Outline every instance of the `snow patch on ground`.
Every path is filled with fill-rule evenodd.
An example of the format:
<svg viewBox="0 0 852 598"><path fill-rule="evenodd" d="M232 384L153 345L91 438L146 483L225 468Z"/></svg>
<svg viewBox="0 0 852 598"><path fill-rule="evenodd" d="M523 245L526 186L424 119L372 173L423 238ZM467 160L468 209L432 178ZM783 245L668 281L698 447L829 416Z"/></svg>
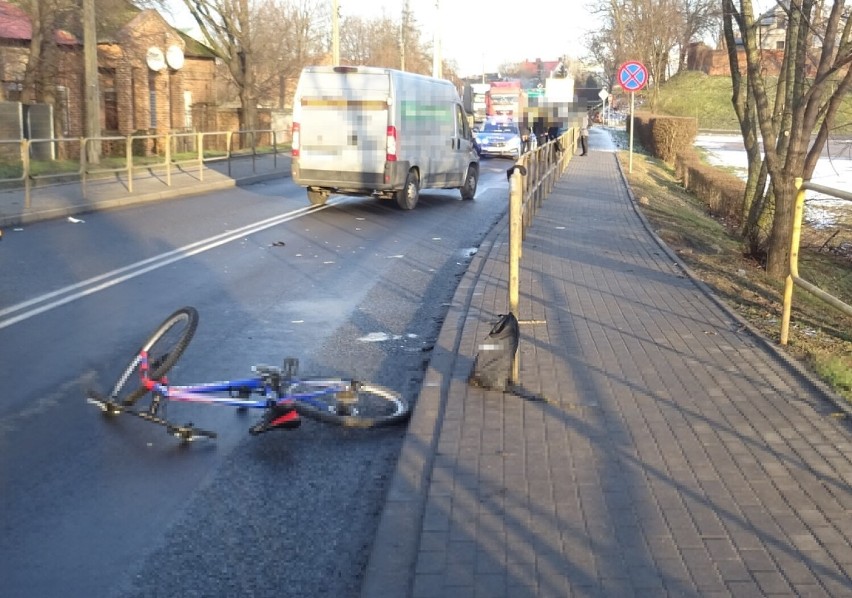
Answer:
<svg viewBox="0 0 852 598"><path fill-rule="evenodd" d="M730 149L730 144L737 143L742 147L742 137L735 135L713 135L705 134L696 136L695 145L705 150L710 163L716 166L732 168L741 179L746 180L748 163L745 149L734 150ZM805 220L817 228L828 228L836 225L838 211L852 210L850 202L808 190L806 194ZM843 155L842 157L822 158L817 163L811 182L834 189L847 191L849 182L852 181L852 159Z"/></svg>

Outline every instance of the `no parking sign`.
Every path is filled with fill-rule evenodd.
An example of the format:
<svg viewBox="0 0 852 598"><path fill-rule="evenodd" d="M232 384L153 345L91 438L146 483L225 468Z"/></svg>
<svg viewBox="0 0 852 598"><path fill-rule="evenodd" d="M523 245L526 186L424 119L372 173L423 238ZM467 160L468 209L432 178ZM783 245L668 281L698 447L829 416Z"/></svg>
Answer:
<svg viewBox="0 0 852 598"><path fill-rule="evenodd" d="M617 75L619 83L624 91L629 92L631 97L630 112L629 143L629 172L632 172L633 140L633 124L634 102L635 92L644 88L648 80L648 72L645 66L641 63L637 61L628 61L621 65Z"/></svg>
<svg viewBox="0 0 852 598"><path fill-rule="evenodd" d="M648 78L648 72L646 68L642 63L635 61L628 61L619 67L618 76L619 83L624 90L628 92L633 92L641 90L647 84Z"/></svg>

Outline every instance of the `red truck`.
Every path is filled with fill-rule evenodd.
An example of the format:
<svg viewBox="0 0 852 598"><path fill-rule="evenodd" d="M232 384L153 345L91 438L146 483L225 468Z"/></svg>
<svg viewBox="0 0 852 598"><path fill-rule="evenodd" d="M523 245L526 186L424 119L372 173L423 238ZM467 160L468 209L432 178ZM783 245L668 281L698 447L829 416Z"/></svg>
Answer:
<svg viewBox="0 0 852 598"><path fill-rule="evenodd" d="M489 95L490 101L488 108L488 116L500 116L510 118L516 122L520 122L526 107L526 95L523 91L520 80L511 80L507 81L497 81L491 82L491 87Z"/></svg>

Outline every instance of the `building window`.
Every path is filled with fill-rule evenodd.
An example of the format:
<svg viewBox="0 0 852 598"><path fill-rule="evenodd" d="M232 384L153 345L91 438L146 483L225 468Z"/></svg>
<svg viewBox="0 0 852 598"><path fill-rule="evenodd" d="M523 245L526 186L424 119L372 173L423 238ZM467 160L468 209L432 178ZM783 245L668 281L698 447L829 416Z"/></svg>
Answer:
<svg viewBox="0 0 852 598"><path fill-rule="evenodd" d="M115 90L112 89L103 91L104 107L104 128L108 131L118 131L119 129L117 94Z"/></svg>
<svg viewBox="0 0 852 598"><path fill-rule="evenodd" d="M184 115L185 127L191 129L193 125L192 120L192 92L188 91L184 91Z"/></svg>
<svg viewBox="0 0 852 598"><path fill-rule="evenodd" d="M68 136L69 134L70 113L68 95L68 91L66 87L61 85L57 87L57 109L59 112L60 125L63 136Z"/></svg>
<svg viewBox="0 0 852 598"><path fill-rule="evenodd" d="M156 89L156 74L151 74L149 77L149 112L150 110L149 128L153 130L157 129L157 112Z"/></svg>
<svg viewBox="0 0 852 598"><path fill-rule="evenodd" d="M21 101L22 96L23 84L18 82L11 81L9 82L5 82L4 85L6 93L6 101Z"/></svg>
<svg viewBox="0 0 852 598"><path fill-rule="evenodd" d="M783 40L779 41L776 41L776 49L779 50L784 50L785 46L785 41Z"/></svg>

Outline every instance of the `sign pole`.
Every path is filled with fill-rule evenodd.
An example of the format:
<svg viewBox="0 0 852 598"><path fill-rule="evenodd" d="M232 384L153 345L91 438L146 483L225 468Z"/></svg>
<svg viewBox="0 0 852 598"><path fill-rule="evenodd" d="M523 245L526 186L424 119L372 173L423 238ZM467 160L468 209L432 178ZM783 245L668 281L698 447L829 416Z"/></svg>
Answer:
<svg viewBox="0 0 852 598"><path fill-rule="evenodd" d="M629 172L632 173L634 128L634 118L635 92L642 89L647 84L648 78L648 72L646 68L643 64L636 61L629 61L620 66L618 73L618 79L621 86L626 92L630 92L630 109L629 120L630 124L629 141Z"/></svg>
<svg viewBox="0 0 852 598"><path fill-rule="evenodd" d="M629 173L632 174L633 154L634 125L634 107L635 91L630 93L631 98L630 107L630 123L629 146Z"/></svg>

